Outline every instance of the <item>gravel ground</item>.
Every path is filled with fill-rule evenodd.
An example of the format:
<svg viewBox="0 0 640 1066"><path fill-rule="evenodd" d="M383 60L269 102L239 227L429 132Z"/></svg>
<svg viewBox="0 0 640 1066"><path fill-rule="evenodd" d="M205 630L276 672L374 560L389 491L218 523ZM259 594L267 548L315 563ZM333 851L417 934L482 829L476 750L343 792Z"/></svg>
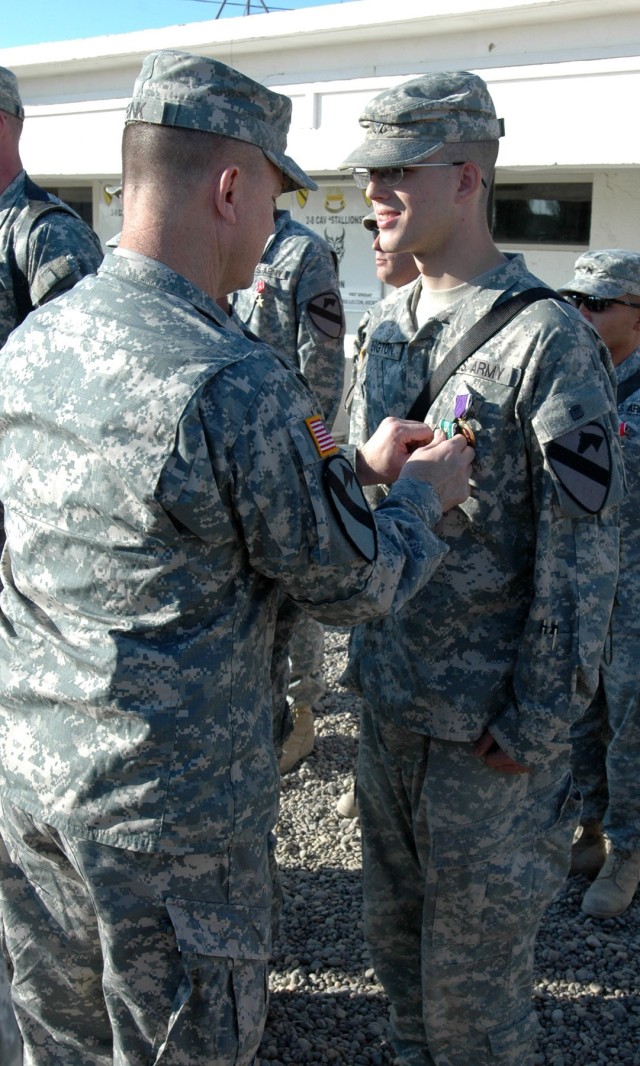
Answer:
<svg viewBox="0 0 640 1066"><path fill-rule="evenodd" d="M312 756L283 779L278 851L285 905L272 961L270 1010L260 1053L262 1066L303 1066L314 1063L353 1066L392 1066L394 1058L386 1039L387 1002L373 971L362 939L359 822L341 819L336 812L336 802L351 782L357 752L358 704L337 682L345 662L346 632L329 628L326 637L325 671L328 688L316 720L316 747ZM547 911L539 936L534 987L535 1003L543 1030L535 1066L640 1066L640 891L625 916L608 921L592 920L580 912L580 901L588 881L574 877Z"/></svg>

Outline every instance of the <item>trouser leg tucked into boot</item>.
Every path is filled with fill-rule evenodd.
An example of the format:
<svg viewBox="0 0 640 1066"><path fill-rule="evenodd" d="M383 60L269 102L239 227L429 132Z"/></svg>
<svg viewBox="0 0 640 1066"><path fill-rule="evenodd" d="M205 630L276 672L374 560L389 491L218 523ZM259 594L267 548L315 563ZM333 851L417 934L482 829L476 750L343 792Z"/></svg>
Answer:
<svg viewBox="0 0 640 1066"><path fill-rule="evenodd" d="M589 821L582 824L581 829L581 834L572 846L570 876L581 874L591 877L596 876L605 862L607 855L605 841L602 831L602 824L598 821Z"/></svg>
<svg viewBox="0 0 640 1066"><path fill-rule="evenodd" d="M284 749L279 765L281 774L287 773L312 752L315 740L314 717L311 706L302 705L292 707L293 729L284 744Z"/></svg>

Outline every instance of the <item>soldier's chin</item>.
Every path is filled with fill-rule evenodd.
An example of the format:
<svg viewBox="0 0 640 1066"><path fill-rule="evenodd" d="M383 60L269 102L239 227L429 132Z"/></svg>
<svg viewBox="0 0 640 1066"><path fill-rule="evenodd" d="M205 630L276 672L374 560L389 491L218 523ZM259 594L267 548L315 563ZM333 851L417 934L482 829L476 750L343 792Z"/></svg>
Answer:
<svg viewBox="0 0 640 1066"><path fill-rule="evenodd" d="M241 276L239 283L234 286L234 291L253 287L254 277L254 270L252 269ZM258 265L259 259L255 265L256 266Z"/></svg>

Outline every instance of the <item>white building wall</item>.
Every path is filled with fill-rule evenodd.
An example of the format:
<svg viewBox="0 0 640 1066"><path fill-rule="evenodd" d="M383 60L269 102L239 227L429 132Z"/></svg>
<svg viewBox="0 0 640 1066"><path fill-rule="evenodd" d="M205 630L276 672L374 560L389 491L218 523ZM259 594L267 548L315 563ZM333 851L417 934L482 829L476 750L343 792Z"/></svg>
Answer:
<svg viewBox="0 0 640 1066"><path fill-rule="evenodd" d="M362 136L357 120L366 101L386 87L430 70L465 69L477 71L488 83L506 128L498 163L497 182L574 181L593 182L591 247L617 246L640 247L640 138L635 135L634 117L640 95L640 3L631 0L547 0L398 0L358 0L317 8L204 22L145 32L1 50L0 63L17 73L27 113L22 154L30 175L48 185L91 185L95 225L104 242L120 229L120 200L111 193L120 176L120 144L126 107L144 54L162 48L176 48L216 57L290 97L294 103L288 151L322 186L303 207L291 197L286 200L296 215L324 234L349 243L341 274L350 334L354 332L363 308L379 296L369 241L358 220L368 207L362 195L337 167ZM530 268L554 286L570 278L575 258L584 248L522 246Z"/></svg>
<svg viewBox="0 0 640 1066"><path fill-rule="evenodd" d="M592 222L590 243L592 248L617 247L631 248L640 250L640 168L608 169L597 172L594 177Z"/></svg>

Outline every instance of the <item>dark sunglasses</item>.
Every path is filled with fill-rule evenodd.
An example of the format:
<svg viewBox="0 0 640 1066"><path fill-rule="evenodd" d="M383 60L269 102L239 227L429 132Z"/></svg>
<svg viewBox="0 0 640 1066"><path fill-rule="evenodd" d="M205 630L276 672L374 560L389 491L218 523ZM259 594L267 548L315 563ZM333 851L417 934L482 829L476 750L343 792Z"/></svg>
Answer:
<svg viewBox="0 0 640 1066"><path fill-rule="evenodd" d="M616 304L632 307L640 309L640 304L615 298L604 298L572 292L565 292L563 296L577 308L583 305L589 313L601 313L608 309L611 305Z"/></svg>

